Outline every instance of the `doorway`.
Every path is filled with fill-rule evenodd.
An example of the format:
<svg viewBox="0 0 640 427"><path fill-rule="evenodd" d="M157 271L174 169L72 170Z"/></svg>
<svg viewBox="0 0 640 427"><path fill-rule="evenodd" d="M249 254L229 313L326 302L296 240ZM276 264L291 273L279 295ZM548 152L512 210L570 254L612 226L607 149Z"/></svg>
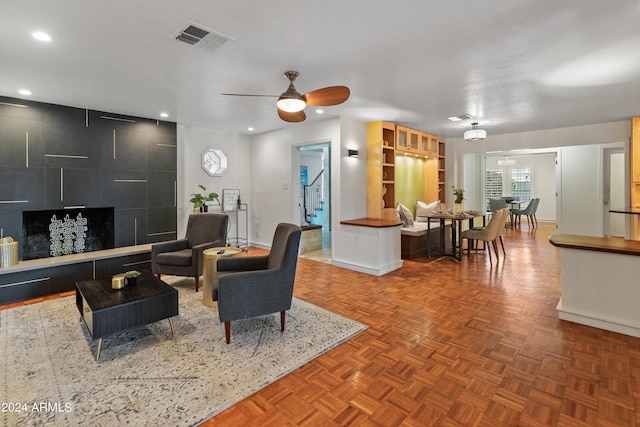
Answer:
<svg viewBox="0 0 640 427"><path fill-rule="evenodd" d="M331 242L331 148L329 143L319 143L321 144L308 145L297 147L300 155L300 182L299 203L301 223L303 227L303 240L301 244L301 257L323 262L330 263L332 259Z"/></svg>
<svg viewBox="0 0 640 427"><path fill-rule="evenodd" d="M603 152L603 235L613 237L625 237L625 214L610 213L609 210L613 208L623 208L625 205L625 156L623 148L607 148Z"/></svg>

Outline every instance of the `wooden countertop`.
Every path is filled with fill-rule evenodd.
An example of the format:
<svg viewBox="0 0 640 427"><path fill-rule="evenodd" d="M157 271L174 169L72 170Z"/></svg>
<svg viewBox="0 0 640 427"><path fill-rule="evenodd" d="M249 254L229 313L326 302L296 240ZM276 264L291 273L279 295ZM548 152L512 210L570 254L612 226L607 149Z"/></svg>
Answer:
<svg viewBox="0 0 640 427"><path fill-rule="evenodd" d="M403 225L403 222L397 219L388 219L366 218L361 218L357 219L347 220L340 221L340 224L349 225L368 227L377 228L381 228L399 226Z"/></svg>
<svg viewBox="0 0 640 427"><path fill-rule="evenodd" d="M640 256L640 241L632 240L628 240L620 238L602 237L567 234L557 234L549 237L549 242L556 247L594 251L622 254L629 255Z"/></svg>

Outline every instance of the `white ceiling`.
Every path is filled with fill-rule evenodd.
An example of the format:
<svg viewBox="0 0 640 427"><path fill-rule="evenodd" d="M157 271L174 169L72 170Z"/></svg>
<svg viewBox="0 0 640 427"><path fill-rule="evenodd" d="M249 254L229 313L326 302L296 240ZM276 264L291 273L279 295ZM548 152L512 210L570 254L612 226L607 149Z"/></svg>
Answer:
<svg viewBox="0 0 640 427"><path fill-rule="evenodd" d="M274 98L220 96L224 92L280 95L288 86L283 71L296 70L302 73L295 85L301 94L324 86L345 85L351 89L351 98L341 106L327 107L322 117L308 106L307 120L342 115L365 121L388 120L448 137L460 137L470 123L454 124L446 117L467 113L484 122L488 135L623 120L640 113L640 2L636 0L552 0L446 0L353 1L247 0L240 2L226 0L0 0L0 95L23 98L16 90L29 87L34 100L153 118L166 111L171 122L245 134L250 125L257 133L292 125L278 119ZM172 38L188 20L234 38L215 53L191 47ZM54 40L48 43L37 42L30 34L37 30L48 32Z"/></svg>

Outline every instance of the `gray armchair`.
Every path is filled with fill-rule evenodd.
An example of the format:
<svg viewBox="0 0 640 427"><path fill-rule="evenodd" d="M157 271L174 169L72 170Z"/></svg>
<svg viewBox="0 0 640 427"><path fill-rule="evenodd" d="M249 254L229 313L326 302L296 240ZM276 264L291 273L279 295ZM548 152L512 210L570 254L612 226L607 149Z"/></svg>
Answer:
<svg viewBox="0 0 640 427"><path fill-rule="evenodd" d="M153 244L151 249L152 271L158 277L163 274L195 277L195 292L199 290L199 279L203 271L203 251L209 248L226 246L228 223L228 216L224 214L202 214L193 214L189 216L185 238L177 240Z"/></svg>
<svg viewBox="0 0 640 427"><path fill-rule="evenodd" d="M219 258L217 262L217 274L213 284L212 297L218 301L219 320L225 324L226 343L230 343L230 322L236 320L280 312L281 331L284 331L285 321L285 312L291 308L292 298L301 232L301 228L293 224L282 223L277 226L269 255L260 256Z"/></svg>

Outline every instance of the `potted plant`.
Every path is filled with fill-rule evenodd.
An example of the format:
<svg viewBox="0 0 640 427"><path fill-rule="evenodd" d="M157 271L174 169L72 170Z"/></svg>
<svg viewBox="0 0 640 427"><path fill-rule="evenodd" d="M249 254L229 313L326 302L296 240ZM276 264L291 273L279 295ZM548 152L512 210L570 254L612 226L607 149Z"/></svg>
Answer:
<svg viewBox="0 0 640 427"><path fill-rule="evenodd" d="M217 193L213 192L206 194L206 187L200 184L199 183L199 188L202 189L203 193L194 193L190 195L194 196L189 201L194 204L194 211L207 212L208 210L206 202L211 201L216 201L218 206L220 205L219 196Z"/></svg>
<svg viewBox="0 0 640 427"><path fill-rule="evenodd" d="M125 273L124 276L125 286L132 286L136 284L137 280L137 278L142 274L136 270L132 270Z"/></svg>
<svg viewBox="0 0 640 427"><path fill-rule="evenodd" d="M457 188L454 186L452 186L454 197L455 195L454 208L454 213L459 213L463 212L464 190L463 188Z"/></svg>

